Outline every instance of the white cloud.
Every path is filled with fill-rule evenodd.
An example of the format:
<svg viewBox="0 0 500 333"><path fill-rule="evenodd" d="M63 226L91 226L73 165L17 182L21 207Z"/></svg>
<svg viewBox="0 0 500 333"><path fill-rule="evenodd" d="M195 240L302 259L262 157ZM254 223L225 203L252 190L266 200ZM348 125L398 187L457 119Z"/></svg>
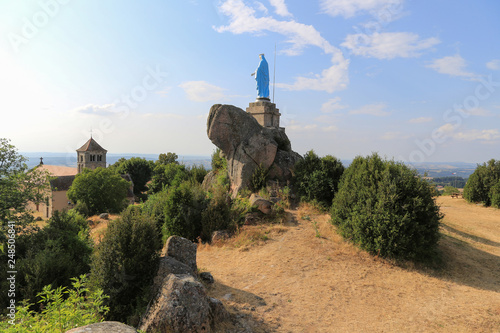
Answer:
<svg viewBox="0 0 500 333"><path fill-rule="evenodd" d="M488 69L495 70L500 70L500 59L494 59L485 64Z"/></svg>
<svg viewBox="0 0 500 333"><path fill-rule="evenodd" d="M260 2L258 1L256 1L255 4L257 9L262 12L266 15L268 14L268 10L266 6Z"/></svg>
<svg viewBox="0 0 500 333"><path fill-rule="evenodd" d="M147 113L139 115L144 118L147 118L152 119L150 118L159 119L183 119L186 117L183 115L176 114L170 113Z"/></svg>
<svg viewBox="0 0 500 333"><path fill-rule="evenodd" d="M465 111L467 114L475 116L490 116L494 115L488 110L483 108L477 107L478 108L474 108L466 110Z"/></svg>
<svg viewBox="0 0 500 333"><path fill-rule="evenodd" d="M172 88L173 87L165 87L163 90L155 91L155 93L160 95L165 96L169 94Z"/></svg>
<svg viewBox="0 0 500 333"><path fill-rule="evenodd" d="M190 81L182 83L179 87L183 88L189 99L193 101L199 102L218 101L222 100L227 97L224 93L225 89L211 84L205 81Z"/></svg>
<svg viewBox="0 0 500 333"><path fill-rule="evenodd" d="M438 130L444 134L457 140L470 142L471 141L479 141L488 142L495 141L500 139L500 131L497 129L485 129L481 130L475 129L468 130L456 131L459 126L453 125L448 123L440 127Z"/></svg>
<svg viewBox="0 0 500 333"><path fill-rule="evenodd" d="M367 57L373 57L379 59L392 59L398 57L406 58L413 57L417 57L421 55L421 51L428 49L437 44L440 43L439 39L433 37L426 39L420 39L417 34L405 32L398 32L388 33L375 33L371 35L361 34L352 34L347 36L341 45L351 50L356 55Z"/></svg>
<svg viewBox="0 0 500 333"><path fill-rule="evenodd" d="M408 136L404 136L401 132L385 132L380 138L383 140L391 141L394 140L399 139L408 138Z"/></svg>
<svg viewBox="0 0 500 333"><path fill-rule="evenodd" d="M314 90L332 92L346 88L348 83L348 71L349 61L345 59L340 50L332 45L325 39L321 35L313 26L299 23L294 20L280 21L268 16L260 17L256 17L256 10L248 6L241 0L227 0L218 7L222 13L229 17L229 24L225 26L213 27L218 32L230 32L235 34L250 33L260 34L268 31L278 33L287 37L287 42L291 46L283 51L287 55L293 56L301 54L304 49L309 46L316 46L322 50L327 54L331 54L332 65L318 74L313 77L304 77L300 76L296 78L294 84L279 83L275 86L289 90ZM282 1L274 1L275 4L280 3L285 3Z"/></svg>
<svg viewBox="0 0 500 333"><path fill-rule="evenodd" d="M315 124L302 124L294 120L293 119L287 127L287 130L295 131L299 132L316 130L318 126Z"/></svg>
<svg viewBox="0 0 500 333"><path fill-rule="evenodd" d="M338 130L338 127L334 125L329 126L320 128L323 130L321 131L328 132L334 132Z"/></svg>
<svg viewBox="0 0 500 333"><path fill-rule="evenodd" d="M475 129L466 131L458 132L453 135L455 139L463 141L494 141L500 139L500 131L497 129L493 129L479 130Z"/></svg>
<svg viewBox="0 0 500 333"><path fill-rule="evenodd" d="M358 115L370 115L382 117L383 116L388 116L390 113L384 109L386 109L386 104L384 103L377 103L375 104L371 104L363 106L361 108L349 111L349 114Z"/></svg>
<svg viewBox="0 0 500 333"><path fill-rule="evenodd" d="M464 77L470 79L476 79L477 75L473 73L465 71L466 65L465 59L458 54L452 56L448 56L435 60L430 64L426 66L433 69L439 73L454 76Z"/></svg>
<svg viewBox="0 0 500 333"><path fill-rule="evenodd" d="M297 77L294 83L292 84L277 83L276 86L287 90L308 90L325 91L332 94L335 91L341 90L346 88L349 81L348 72L349 60L342 58L340 62L335 61L335 56L332 60L333 64L330 68L323 70L321 74L317 74L313 77Z"/></svg>
<svg viewBox="0 0 500 333"><path fill-rule="evenodd" d="M111 104L97 105L93 104L89 104L74 109L73 111L79 113L101 116L109 116L117 114L116 105L112 103Z"/></svg>
<svg viewBox="0 0 500 333"><path fill-rule="evenodd" d="M392 11L388 8L401 5L403 1L401 0L321 0L320 3L321 9L326 13L332 16L344 16L345 18L349 18L363 12L370 12L382 10L387 7L389 16L390 16ZM385 19L390 21L390 18Z"/></svg>
<svg viewBox="0 0 500 333"><path fill-rule="evenodd" d="M417 118L414 118L409 120L409 123L417 124L420 123L425 123L430 122L434 119L431 117L421 117Z"/></svg>
<svg viewBox="0 0 500 333"><path fill-rule="evenodd" d="M312 25L306 25L293 20L287 21L280 21L268 16L262 17L256 17L256 12L254 8L249 7L241 0L226 0L219 8L223 14L230 17L230 22L228 26L213 27L218 32L230 32L235 34L250 33L261 33L267 31L278 33L288 37L287 42L291 44L290 48L284 51L287 55L299 55L305 47L311 45L319 47L327 53L341 52L326 41L321 35Z"/></svg>
<svg viewBox="0 0 500 333"><path fill-rule="evenodd" d="M342 105L340 104L341 98L337 96L336 98L330 99L326 102L322 104L321 111L324 113L330 113L335 111L344 109L348 107L347 105Z"/></svg>
<svg viewBox="0 0 500 333"><path fill-rule="evenodd" d="M275 11L278 15L286 17L288 16L292 16L293 15L289 12L285 3L285 0L269 0L272 6L275 7Z"/></svg>

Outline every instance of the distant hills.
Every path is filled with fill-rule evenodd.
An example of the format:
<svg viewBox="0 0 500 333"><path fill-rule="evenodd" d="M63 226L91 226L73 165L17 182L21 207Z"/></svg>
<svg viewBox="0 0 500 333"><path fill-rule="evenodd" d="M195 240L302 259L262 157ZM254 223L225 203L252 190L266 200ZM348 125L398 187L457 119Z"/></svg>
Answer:
<svg viewBox="0 0 500 333"><path fill-rule="evenodd" d="M76 153L40 152L20 152L20 154L28 158L27 166L31 168L34 167L40 163L40 157L43 157L43 163L49 165L56 165L72 167L76 167L77 162ZM179 162L187 166L198 165L202 165L207 169L211 168L211 156L200 156L180 155L178 159ZM132 157L139 157L154 161L158 159L158 154L115 154L107 153L106 157L108 164L113 164L122 157L128 159Z"/></svg>
<svg viewBox="0 0 500 333"><path fill-rule="evenodd" d="M464 178L468 178L474 171L477 165L476 163L458 162L429 162L425 163L414 163L409 165L414 168L422 175L426 174L429 177L446 177L455 176ZM29 158L28 165L30 168L40 164L40 157L43 157L43 164L76 167L76 153L40 152L20 152L21 155ZM211 169L211 156L206 156L179 155L178 161L186 166L199 165L203 165L206 169ZM134 154L130 153L124 154L113 154L107 153L107 163L112 164L121 158L139 157L154 161L158 159L158 154ZM353 160L341 160L345 167L350 165Z"/></svg>

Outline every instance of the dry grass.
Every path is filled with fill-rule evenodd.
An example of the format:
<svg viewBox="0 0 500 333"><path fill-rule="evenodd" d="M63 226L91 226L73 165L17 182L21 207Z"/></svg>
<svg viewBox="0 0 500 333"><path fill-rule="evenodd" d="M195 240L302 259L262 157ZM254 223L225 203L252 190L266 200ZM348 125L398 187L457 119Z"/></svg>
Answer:
<svg viewBox="0 0 500 333"><path fill-rule="evenodd" d="M245 229L235 238L217 246L200 246L198 253L198 265L213 273L216 283L209 291L210 295L221 299L242 325L255 332L500 332L500 211L468 204L462 200L443 197L438 201L445 216L442 231L444 235L439 244L445 264L439 270L411 265L400 265L370 255L343 241L330 224L328 215L318 213L306 205L288 213L287 223L267 227L280 227L279 232L268 231L264 225ZM263 235L269 235L266 240L258 239ZM240 248L235 243L244 243Z"/></svg>
<svg viewBox="0 0 500 333"><path fill-rule="evenodd" d="M109 214L109 219L107 220L102 219L97 215L87 218L87 221L93 221L90 225L90 235L96 244L99 243L102 238L103 237L106 230L109 222L114 220L119 217L119 215L111 214Z"/></svg>

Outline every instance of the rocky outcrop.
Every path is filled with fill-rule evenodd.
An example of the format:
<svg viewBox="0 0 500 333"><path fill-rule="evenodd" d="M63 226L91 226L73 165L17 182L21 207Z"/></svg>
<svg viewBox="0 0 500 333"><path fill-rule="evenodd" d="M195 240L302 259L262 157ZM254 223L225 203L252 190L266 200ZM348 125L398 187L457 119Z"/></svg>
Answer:
<svg viewBox="0 0 500 333"><path fill-rule="evenodd" d="M118 322L112 321L104 322L96 323L73 329L66 331L66 333L111 333L109 332L118 333L136 333L137 331L136 329L130 326Z"/></svg>
<svg viewBox="0 0 500 333"><path fill-rule="evenodd" d="M139 325L139 329L148 333L153 332L210 332L219 323L229 319L229 314L220 301L208 296L204 285L197 280L196 251L197 245L186 239L175 235L168 239L162 253L158 273L154 280L153 290L154 296ZM212 284L214 278L210 275Z"/></svg>
<svg viewBox="0 0 500 333"><path fill-rule="evenodd" d="M277 128L262 127L253 116L239 108L231 105L223 105L217 104L212 106L207 121L207 133L210 140L221 149L228 161L228 172L231 182L231 188L233 195L242 189L249 187L251 177L256 169L260 166L269 171L268 177L284 183L292 178L292 171L295 164L302 157L297 153L292 151L290 142L284 131Z"/></svg>
<svg viewBox="0 0 500 333"><path fill-rule="evenodd" d="M272 209L273 203L265 199L260 196L254 193L250 196L249 201L252 206L256 206L259 211L267 215L272 213Z"/></svg>
<svg viewBox="0 0 500 333"><path fill-rule="evenodd" d="M197 245L189 240L179 236L172 236L168 238L168 239L162 252L162 256L166 256L171 257L186 265L190 267L195 274L197 270L196 257L197 249Z"/></svg>

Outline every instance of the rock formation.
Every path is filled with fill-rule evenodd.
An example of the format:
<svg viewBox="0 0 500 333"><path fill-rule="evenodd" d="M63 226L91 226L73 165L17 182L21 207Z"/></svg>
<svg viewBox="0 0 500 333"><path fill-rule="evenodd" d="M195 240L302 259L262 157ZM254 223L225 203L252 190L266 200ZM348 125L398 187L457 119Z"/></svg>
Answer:
<svg viewBox="0 0 500 333"><path fill-rule="evenodd" d="M119 322L113 321L104 322L96 323L73 329L66 331L66 333L111 333L109 332L118 333L137 333L136 329L132 327Z"/></svg>
<svg viewBox="0 0 500 333"><path fill-rule="evenodd" d="M261 126L253 116L239 108L231 105L223 105L217 104L212 106L207 121L207 133L210 140L222 150L228 162L228 171L231 182L231 190L234 196L240 189L248 188L254 171L260 166L269 170L268 178L278 180L284 183L292 178L292 171L295 164L302 157L297 153L292 151L290 141L282 129L278 128L270 128Z"/></svg>
<svg viewBox="0 0 500 333"><path fill-rule="evenodd" d="M168 239L162 254L158 273L154 281L153 289L154 297L140 323L139 329L146 332L210 332L215 325L230 318L229 314L219 300L208 296L205 287L197 279L196 252L196 245L190 241L178 236L173 236Z"/></svg>

